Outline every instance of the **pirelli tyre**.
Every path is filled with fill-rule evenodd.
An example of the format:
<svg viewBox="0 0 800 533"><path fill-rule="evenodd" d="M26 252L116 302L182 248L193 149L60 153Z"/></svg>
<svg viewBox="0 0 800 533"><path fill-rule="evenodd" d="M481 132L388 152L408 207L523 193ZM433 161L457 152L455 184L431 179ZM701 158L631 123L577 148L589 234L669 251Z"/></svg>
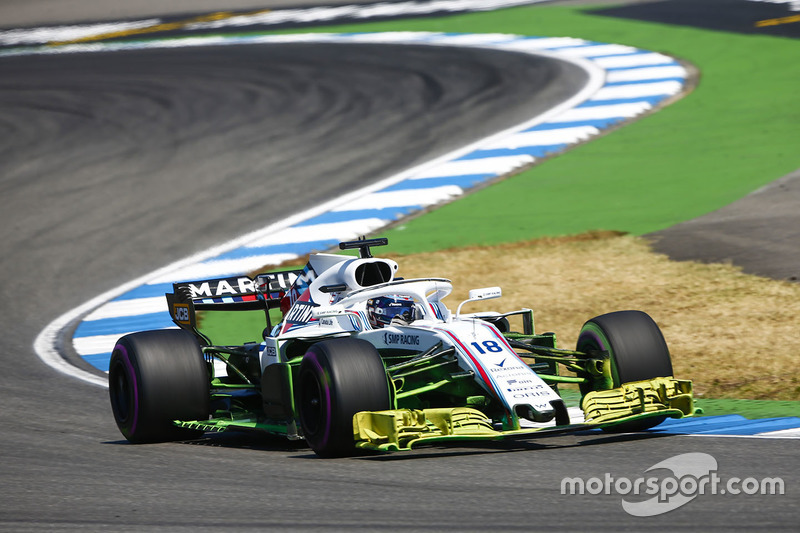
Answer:
<svg viewBox="0 0 800 533"><path fill-rule="evenodd" d="M614 312L598 316L587 321L581 329L577 343L577 350L584 352L591 350L609 351L613 387L618 387L625 383L660 377L672 376L673 372L669 350L659 327L651 317L642 311L628 310ZM656 417L615 427L613 431L640 431L661 423L665 417ZM588 388L582 387L582 394L589 392Z"/></svg>
<svg viewBox="0 0 800 533"><path fill-rule="evenodd" d="M120 431L129 442L136 443L183 440L199 437L203 432L178 428L173 424L173 420L203 420L209 418L210 386L208 371L200 347L192 334L181 330L159 330L129 334L119 339L112 353L109 369L109 392L114 417Z"/></svg>
<svg viewBox="0 0 800 533"><path fill-rule="evenodd" d="M303 435L310 447L321 457L332 457L353 455L356 451L353 432L353 416L360 411L375 411L391 409L391 399L385 367L376 349L369 343L360 339L343 338L324 341L312 345L304 355L300 368L298 384L299 394L299 414Z"/></svg>

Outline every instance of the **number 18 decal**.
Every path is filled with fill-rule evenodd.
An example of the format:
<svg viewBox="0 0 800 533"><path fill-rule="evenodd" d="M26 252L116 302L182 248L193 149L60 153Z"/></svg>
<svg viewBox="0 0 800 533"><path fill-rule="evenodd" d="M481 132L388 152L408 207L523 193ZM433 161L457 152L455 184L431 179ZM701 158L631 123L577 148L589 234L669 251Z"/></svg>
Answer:
<svg viewBox="0 0 800 533"><path fill-rule="evenodd" d="M471 345L481 354L485 354L486 352L497 353L502 351L502 347L500 346L498 342L492 340L488 340L481 343L476 342L472 342Z"/></svg>

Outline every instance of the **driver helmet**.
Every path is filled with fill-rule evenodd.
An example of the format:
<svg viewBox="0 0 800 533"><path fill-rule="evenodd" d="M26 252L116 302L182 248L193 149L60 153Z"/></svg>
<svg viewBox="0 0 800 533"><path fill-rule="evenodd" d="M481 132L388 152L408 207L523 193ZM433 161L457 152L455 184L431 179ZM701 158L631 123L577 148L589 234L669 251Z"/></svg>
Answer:
<svg viewBox="0 0 800 533"><path fill-rule="evenodd" d="M367 300L367 313L369 321L373 328L382 328L388 325L393 324L406 325L413 321L414 317L414 302L412 298L404 296L398 296L383 296L374 298Z"/></svg>

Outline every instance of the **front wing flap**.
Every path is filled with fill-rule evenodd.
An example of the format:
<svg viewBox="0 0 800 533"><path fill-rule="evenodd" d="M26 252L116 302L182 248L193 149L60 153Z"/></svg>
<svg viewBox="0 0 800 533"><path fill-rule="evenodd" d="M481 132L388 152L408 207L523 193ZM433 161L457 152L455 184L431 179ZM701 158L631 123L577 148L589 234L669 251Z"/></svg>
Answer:
<svg viewBox="0 0 800 533"><path fill-rule="evenodd" d="M204 420L185 421L177 420L173 421L174 425L185 429L198 430L205 432L223 432L232 431L264 433L284 436L292 440L297 440L302 438L298 433L296 425L293 421L288 422L284 421L273 421L255 418L227 418L221 417Z"/></svg>
<svg viewBox="0 0 800 533"><path fill-rule="evenodd" d="M413 410L407 409L357 413L354 417L354 438L357 448L384 452L407 450L418 445L440 443L447 441L491 441L517 437L522 437L535 433L559 433L589 429L596 426L584 424L530 428L515 430L497 430L493 428L491 420L478 410L465 407Z"/></svg>

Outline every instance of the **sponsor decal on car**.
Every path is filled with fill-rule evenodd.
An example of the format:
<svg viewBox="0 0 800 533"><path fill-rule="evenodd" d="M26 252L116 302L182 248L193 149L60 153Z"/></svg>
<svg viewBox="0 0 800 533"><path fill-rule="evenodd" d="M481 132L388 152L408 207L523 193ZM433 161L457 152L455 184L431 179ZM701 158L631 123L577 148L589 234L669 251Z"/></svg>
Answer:
<svg viewBox="0 0 800 533"><path fill-rule="evenodd" d="M296 303L290 310L286 317L285 321L289 324L308 324L312 319L312 309L318 305L310 302L301 302Z"/></svg>
<svg viewBox="0 0 800 533"><path fill-rule="evenodd" d="M190 312L188 304L175 303L173 306L173 316L175 321L182 325L191 325Z"/></svg>
<svg viewBox="0 0 800 533"><path fill-rule="evenodd" d="M419 335L384 332L384 343L388 345L394 344L405 345L413 345L417 346L420 345L420 337Z"/></svg>
<svg viewBox="0 0 800 533"><path fill-rule="evenodd" d="M248 277L245 276L200 282L191 282L187 284L192 293L192 297L233 295L247 293L254 293L256 290L254 281Z"/></svg>

